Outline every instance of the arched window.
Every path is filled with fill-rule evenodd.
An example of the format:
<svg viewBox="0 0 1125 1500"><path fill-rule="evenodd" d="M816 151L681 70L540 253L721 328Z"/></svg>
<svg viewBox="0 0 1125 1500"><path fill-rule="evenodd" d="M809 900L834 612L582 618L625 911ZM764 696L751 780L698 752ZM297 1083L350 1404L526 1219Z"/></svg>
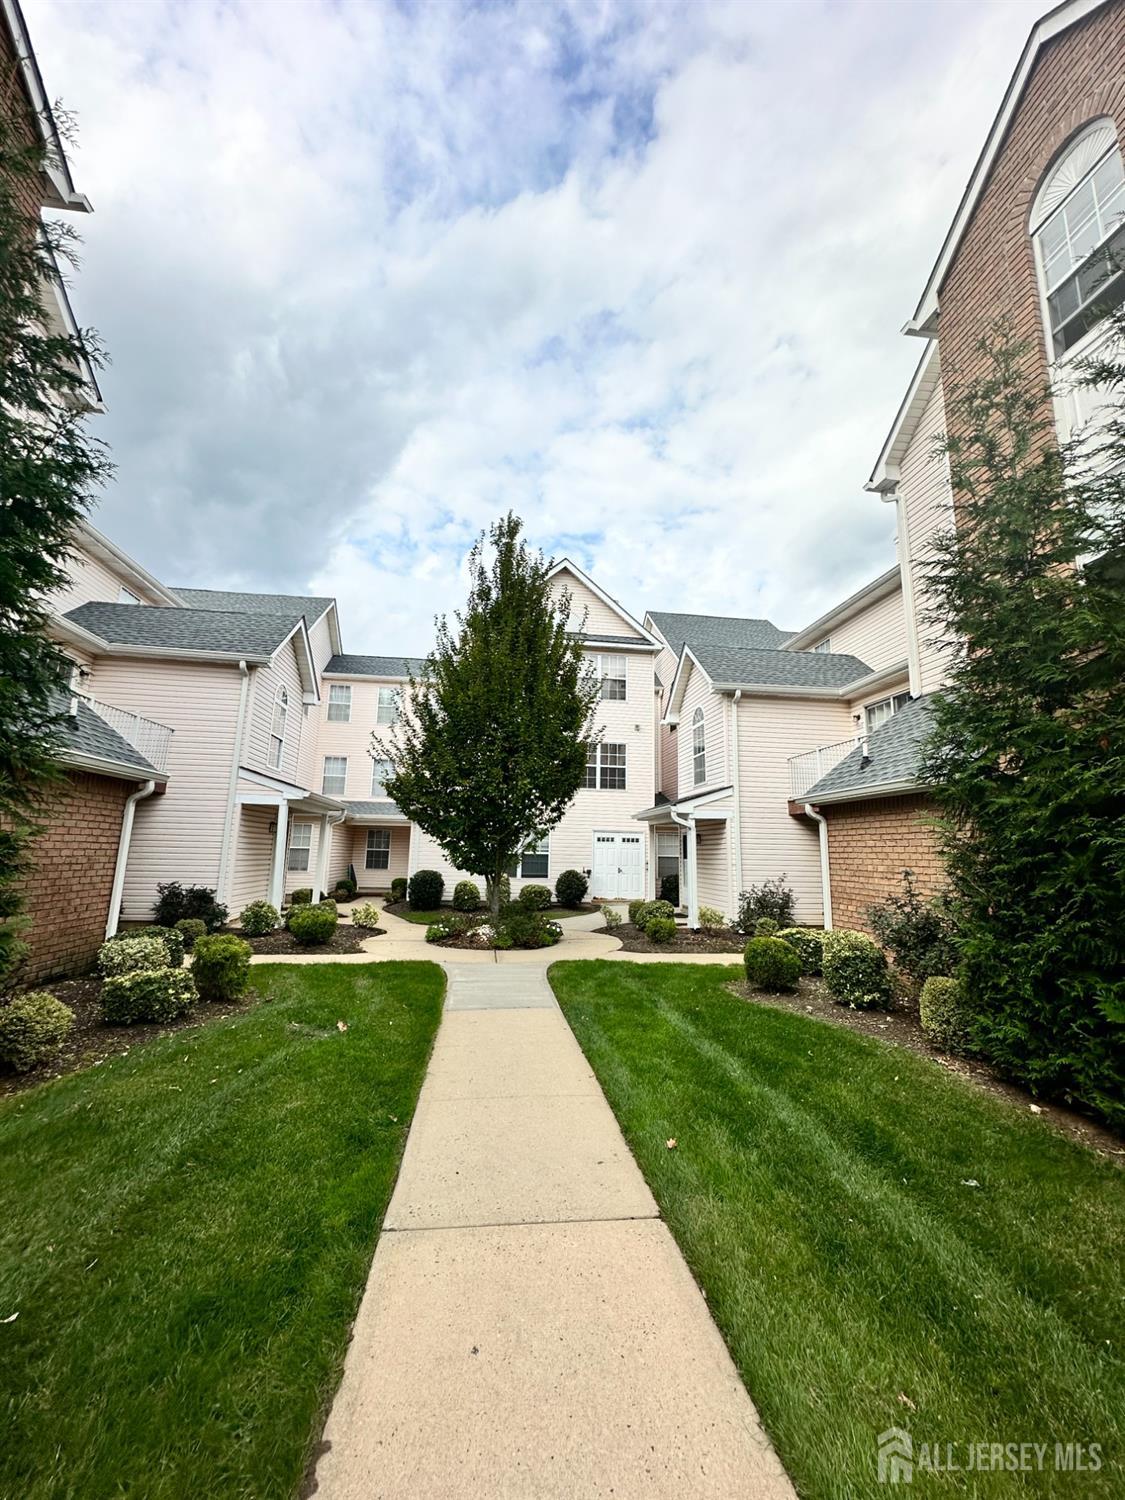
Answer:
<svg viewBox="0 0 1125 1500"><path fill-rule="evenodd" d="M693 776L695 785L699 785L706 781L706 761L704 715L701 707L697 707L694 712L692 720L692 742Z"/></svg>
<svg viewBox="0 0 1125 1500"><path fill-rule="evenodd" d="M1100 120L1087 127L1054 164L1036 194L1029 223L1044 300L1051 348L1056 358L1063 355L1125 298L1125 172L1113 122Z"/></svg>
<svg viewBox="0 0 1125 1500"><path fill-rule="evenodd" d="M279 686L275 694L275 699L269 746L269 766L276 768L281 766L288 706L288 692L283 686Z"/></svg>

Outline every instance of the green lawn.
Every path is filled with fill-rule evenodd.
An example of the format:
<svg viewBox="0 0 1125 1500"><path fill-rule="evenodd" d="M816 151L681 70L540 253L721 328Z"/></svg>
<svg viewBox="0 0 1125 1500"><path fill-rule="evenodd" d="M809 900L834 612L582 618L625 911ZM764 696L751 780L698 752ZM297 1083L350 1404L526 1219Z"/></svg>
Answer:
<svg viewBox="0 0 1125 1500"><path fill-rule="evenodd" d="M1088 1497L1125 1495L1125 1327L1123 1323L1125 1184L1120 1168L1055 1133L1035 1116L946 1075L937 1064L837 1027L739 1000L725 990L736 969L565 961L550 969L550 981L699 1284L803 1500L850 1500L889 1493L876 1479L876 1435L894 1424L921 1443L1048 1442L1079 1442L1103 1444L1100 1474L923 1473L916 1469L911 1494L988 1496L1030 1493Z"/></svg>
<svg viewBox="0 0 1125 1500"><path fill-rule="evenodd" d="M426 962L370 965L254 966L251 977L265 1002L231 1019L184 1032L4 1102L0 1109L0 1493L21 1500L92 1500L112 1496L269 1500L295 1495L333 1391L438 1022L444 983L441 969Z"/></svg>

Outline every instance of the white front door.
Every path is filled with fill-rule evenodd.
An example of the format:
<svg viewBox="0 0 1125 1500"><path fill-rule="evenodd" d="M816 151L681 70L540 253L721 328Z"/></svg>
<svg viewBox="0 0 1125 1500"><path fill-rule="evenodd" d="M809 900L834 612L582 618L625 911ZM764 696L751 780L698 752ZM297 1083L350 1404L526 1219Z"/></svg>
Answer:
<svg viewBox="0 0 1125 1500"><path fill-rule="evenodd" d="M642 833L595 832L594 845L591 895L604 900L629 900L642 897L644 892Z"/></svg>

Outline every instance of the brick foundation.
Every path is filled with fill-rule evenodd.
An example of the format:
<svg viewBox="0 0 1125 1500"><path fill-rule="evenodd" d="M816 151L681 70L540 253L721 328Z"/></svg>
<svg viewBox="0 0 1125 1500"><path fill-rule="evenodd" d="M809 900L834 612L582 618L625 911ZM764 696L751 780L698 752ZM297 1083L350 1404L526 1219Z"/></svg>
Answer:
<svg viewBox="0 0 1125 1500"><path fill-rule="evenodd" d="M53 794L50 820L43 819L45 830L30 848L33 867L23 886L25 913L32 921L27 938L30 950L18 979L25 984L56 976L85 972L91 967L104 936L125 800L136 787L134 782L84 773L67 773L65 784Z"/></svg>
<svg viewBox="0 0 1125 1500"><path fill-rule="evenodd" d="M914 795L830 805L821 809L827 820L834 927L870 931L866 916L867 908L902 890L903 871L909 868L921 895L935 894L944 882L944 873L934 834L926 822L935 812L935 804L926 796Z"/></svg>

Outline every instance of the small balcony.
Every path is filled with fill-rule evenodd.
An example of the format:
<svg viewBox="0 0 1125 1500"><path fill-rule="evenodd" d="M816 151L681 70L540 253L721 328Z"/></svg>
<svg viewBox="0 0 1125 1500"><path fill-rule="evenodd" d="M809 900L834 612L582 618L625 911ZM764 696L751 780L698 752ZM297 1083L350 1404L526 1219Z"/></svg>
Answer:
<svg viewBox="0 0 1125 1500"><path fill-rule="evenodd" d="M790 801L800 801L822 776L839 764L860 742L860 737L852 736L844 740L795 755L788 758L789 775Z"/></svg>
<svg viewBox="0 0 1125 1500"><path fill-rule="evenodd" d="M136 750L157 770L165 772L173 731L171 727L129 711L86 697L85 701L91 709Z"/></svg>

